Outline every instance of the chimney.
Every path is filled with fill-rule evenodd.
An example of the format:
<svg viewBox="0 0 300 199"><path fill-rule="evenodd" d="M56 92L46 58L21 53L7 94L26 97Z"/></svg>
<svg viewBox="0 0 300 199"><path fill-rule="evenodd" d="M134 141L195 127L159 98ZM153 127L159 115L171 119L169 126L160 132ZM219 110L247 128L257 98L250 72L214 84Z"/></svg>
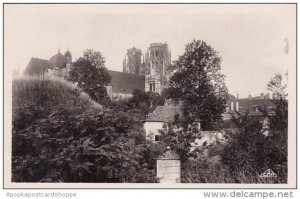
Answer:
<svg viewBox="0 0 300 199"><path fill-rule="evenodd" d="M231 109L233 112L234 108L234 102L231 102Z"/></svg>
<svg viewBox="0 0 300 199"><path fill-rule="evenodd" d="M237 100L236 105L236 111L239 111L239 102Z"/></svg>

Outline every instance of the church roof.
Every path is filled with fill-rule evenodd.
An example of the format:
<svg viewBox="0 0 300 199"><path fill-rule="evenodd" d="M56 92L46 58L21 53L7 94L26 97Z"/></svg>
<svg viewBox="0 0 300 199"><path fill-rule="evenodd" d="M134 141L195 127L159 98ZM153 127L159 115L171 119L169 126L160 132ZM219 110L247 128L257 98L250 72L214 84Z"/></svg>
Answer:
<svg viewBox="0 0 300 199"><path fill-rule="evenodd" d="M42 74L47 70L48 66L48 61L43 59L35 58L31 58L31 59L26 68L24 72L25 74L30 75L38 75Z"/></svg>
<svg viewBox="0 0 300 199"><path fill-rule="evenodd" d="M132 94L133 92L133 90L138 89L144 91L145 89L145 78L146 77L133 74L126 73L108 70L108 72L111 77L111 81L108 86L112 86L112 92L115 93L119 93Z"/></svg>
<svg viewBox="0 0 300 199"><path fill-rule="evenodd" d="M66 57L59 52L58 53L50 58L48 64L49 62L49 67L52 68L56 67L61 68L65 68L68 60Z"/></svg>

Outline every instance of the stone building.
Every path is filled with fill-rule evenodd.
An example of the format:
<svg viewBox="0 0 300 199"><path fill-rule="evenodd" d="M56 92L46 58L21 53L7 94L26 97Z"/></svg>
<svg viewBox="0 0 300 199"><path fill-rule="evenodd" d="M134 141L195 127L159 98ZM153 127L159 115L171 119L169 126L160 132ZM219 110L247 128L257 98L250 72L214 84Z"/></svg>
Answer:
<svg viewBox="0 0 300 199"><path fill-rule="evenodd" d="M155 92L161 94L164 88L167 88L168 86L169 77L171 72L169 68L171 64L171 53L168 47L168 44L164 43L151 43L145 54L143 56L142 54L141 50L134 47L128 50L123 62L123 73L128 73L138 75L145 76L145 87L144 89L147 93L148 91Z"/></svg>
<svg viewBox="0 0 300 199"><path fill-rule="evenodd" d="M57 54L51 57L48 62L48 66L47 75L50 77L64 78L64 77L68 76L69 71L72 69L72 56L68 49L63 56L62 53L61 55L60 50L59 50Z"/></svg>
<svg viewBox="0 0 300 199"><path fill-rule="evenodd" d="M272 113L275 107L275 105L272 101L272 99L270 99L269 94L263 95L265 94L261 93L260 96L253 97L250 95L249 94L248 98L239 98L238 95L238 93L236 97L230 94L226 103L227 108L226 109L226 113L233 112L240 112L242 113L247 111L250 114L258 114L259 108L266 108L268 112Z"/></svg>
<svg viewBox="0 0 300 199"><path fill-rule="evenodd" d="M161 94L163 89L167 88L170 74L169 66L171 65L171 53L166 43L152 43L144 55L140 49L134 47L130 49L128 49L123 63L123 72L120 72L108 70L109 74L111 77L111 82L106 86L108 95L113 100L118 100L131 97L134 90L137 89L147 92L149 91ZM65 79L72 67L72 56L69 50L64 55L59 52L53 56L48 60L33 58L30 61L25 71L26 74L58 79Z"/></svg>
<svg viewBox="0 0 300 199"><path fill-rule="evenodd" d="M43 59L35 58L32 57L27 66L24 72L25 75L40 77L56 78L60 78L62 79L68 75L68 73L72 68L72 56L68 49L64 55L60 53L60 50L58 50L58 53L54 55L48 60Z"/></svg>
<svg viewBox="0 0 300 199"><path fill-rule="evenodd" d="M123 64L123 73L128 73L138 75L143 75L144 73L144 71L142 65L142 54L141 50L134 47L132 48L127 50L127 53L124 59Z"/></svg>
<svg viewBox="0 0 300 199"><path fill-rule="evenodd" d="M159 141L159 137L160 133L159 130L162 130L167 123L170 122L174 121L175 116L176 117L180 117L181 112L180 108L182 108L180 106L172 105L166 105L162 106L157 106L155 110L147 116L146 120L144 122L144 127L146 134L146 136L149 140L154 141Z"/></svg>
<svg viewBox="0 0 300 199"><path fill-rule="evenodd" d="M37 58L32 57L29 62L27 66L24 71L24 74L27 75L31 76L44 77L45 74L48 68L48 60Z"/></svg>
<svg viewBox="0 0 300 199"><path fill-rule="evenodd" d="M161 94L164 88L167 88L168 86L169 77L171 72L169 68L171 64L171 52L170 52L167 44L165 43L152 43L146 52L144 60L145 60L144 66L145 76L145 92L150 91L155 92Z"/></svg>
<svg viewBox="0 0 300 199"><path fill-rule="evenodd" d="M124 99L131 97L132 97L132 94L135 89L144 91L145 79L145 77L143 76L127 73L115 71L108 70L108 72L111 78L111 82L106 87L109 98L114 101Z"/></svg>
<svg viewBox="0 0 300 199"><path fill-rule="evenodd" d="M177 118L179 119L183 117L183 115L180 103L179 105L167 104L167 103L163 106L157 106L155 110L151 113L149 114L144 122L144 127L146 134L146 138L151 141L155 142L159 142L160 140L160 131L168 127L168 124L172 122ZM201 128L201 122L199 119L194 121L194 124L200 132L202 136L200 139L196 139L194 143L192 144L193 148L203 145L204 143L207 144L213 143L217 141L221 141L224 140L223 132L219 131L203 131Z"/></svg>

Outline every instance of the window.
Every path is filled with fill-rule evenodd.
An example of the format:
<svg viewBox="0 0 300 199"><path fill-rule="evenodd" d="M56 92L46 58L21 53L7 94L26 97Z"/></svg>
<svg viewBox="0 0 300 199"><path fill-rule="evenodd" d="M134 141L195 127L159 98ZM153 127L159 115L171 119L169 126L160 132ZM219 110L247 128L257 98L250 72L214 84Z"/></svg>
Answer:
<svg viewBox="0 0 300 199"><path fill-rule="evenodd" d="M152 85L153 88L153 91L155 91L155 83L153 83L153 87Z"/></svg>
<svg viewBox="0 0 300 199"><path fill-rule="evenodd" d="M158 51L155 51L155 56L158 56Z"/></svg>
<svg viewBox="0 0 300 199"><path fill-rule="evenodd" d="M159 135L155 135L155 140L156 142L159 141Z"/></svg>
<svg viewBox="0 0 300 199"><path fill-rule="evenodd" d="M152 84L150 82L150 91L152 91Z"/></svg>

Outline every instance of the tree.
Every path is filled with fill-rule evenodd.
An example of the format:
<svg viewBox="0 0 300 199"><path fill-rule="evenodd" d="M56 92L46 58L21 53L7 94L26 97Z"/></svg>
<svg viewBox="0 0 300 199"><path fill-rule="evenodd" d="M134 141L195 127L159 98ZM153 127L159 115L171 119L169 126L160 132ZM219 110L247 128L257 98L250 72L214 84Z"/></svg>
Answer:
<svg viewBox="0 0 300 199"><path fill-rule="evenodd" d="M239 172L243 170L255 172L259 174L268 169L272 169L278 176L278 181L286 182L287 178L287 142L288 108L286 85L283 81L282 75L276 74L267 85L268 89L273 92L273 102L276 106L275 113L270 115L266 109L261 111L266 115L262 116L270 118L270 132L267 136L262 133L262 118L255 116L251 116L247 114L236 117L234 115L232 120L237 128L226 130L226 142L222 156L223 157L223 161L231 171Z"/></svg>
<svg viewBox="0 0 300 199"><path fill-rule="evenodd" d="M19 80L13 82L13 95L12 150L12 182L141 182L145 183L156 182L155 167L155 160L161 152L159 147L146 141L143 131L142 122L138 118L140 113L133 111L129 112L117 109L100 108L85 95L81 95L79 91L60 82L45 80L34 80L30 81Z"/></svg>
<svg viewBox="0 0 300 199"><path fill-rule="evenodd" d="M149 91L147 93L148 97L149 95L150 105L150 112L154 111L155 110L157 106L161 106L164 105L165 98L161 95L160 94Z"/></svg>
<svg viewBox="0 0 300 199"><path fill-rule="evenodd" d="M83 57L78 58L73 65L73 69L69 73L68 80L74 82L85 92L94 100L100 103L105 103L109 100L105 86L110 82L111 78L107 70L104 66L104 59L100 52L95 52L91 50L84 51Z"/></svg>
<svg viewBox="0 0 300 199"><path fill-rule="evenodd" d="M288 84L284 83L283 78L281 74L277 73L270 81L267 85L268 90L272 91L273 93L273 102L276 106L275 113L275 117L271 118L271 127L275 130L282 130L287 131L288 119L288 104L287 97L288 95L286 89ZM287 72L286 74L286 79L287 77Z"/></svg>
<svg viewBox="0 0 300 199"><path fill-rule="evenodd" d="M163 130L160 131L160 140L159 144L160 144L162 148L167 149L165 148L170 147L171 150L176 152L179 156L183 167L186 167L185 163L189 157L193 156L192 145L192 143L194 143L196 139L200 139L201 138L201 134L198 128L198 125L195 123L191 125L190 124L188 128L183 128L182 121L178 118L174 117L174 122L166 124L163 129Z"/></svg>
<svg viewBox="0 0 300 199"><path fill-rule="evenodd" d="M149 92L142 91L138 89L134 89L136 90L133 90L133 97L128 100L128 104L133 108L141 109L145 115L145 116L149 114L150 112L154 111L157 106L161 106L164 105L164 97L157 93Z"/></svg>
<svg viewBox="0 0 300 199"><path fill-rule="evenodd" d="M267 85L268 90L272 91L273 92L274 100L285 100L287 96L286 87L287 89L287 84L283 82L283 78L281 74L280 73L276 73L274 77L272 77L270 81ZM287 78L287 73L285 74L286 78Z"/></svg>
<svg viewBox="0 0 300 199"><path fill-rule="evenodd" d="M83 58L90 61L93 66L97 68L105 68L105 60L101 53L102 52L96 51L91 50L93 49L88 49L83 52Z"/></svg>
<svg viewBox="0 0 300 199"><path fill-rule="evenodd" d="M174 98L183 102L183 112L187 121L193 121L193 119L197 118L202 120L202 126L204 129L208 129L212 128L214 123L221 120L221 115L225 110L226 99L228 95L224 80L225 76L220 73L220 66L221 58L215 50L204 41L195 40L186 46L185 52L174 64L173 68L175 72L173 74L170 79L170 87L168 92L171 98Z"/></svg>

